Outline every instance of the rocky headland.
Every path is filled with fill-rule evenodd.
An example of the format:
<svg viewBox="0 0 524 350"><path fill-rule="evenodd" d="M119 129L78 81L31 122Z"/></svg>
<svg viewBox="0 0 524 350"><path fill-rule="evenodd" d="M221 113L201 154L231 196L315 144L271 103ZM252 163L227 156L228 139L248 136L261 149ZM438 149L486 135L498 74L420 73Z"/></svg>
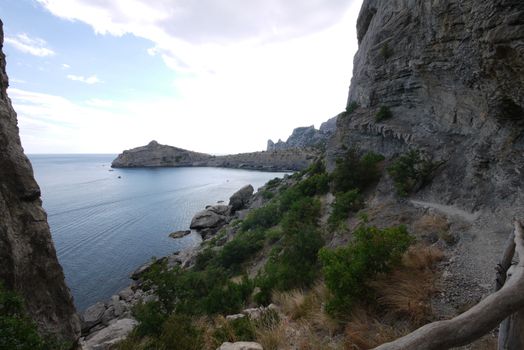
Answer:
<svg viewBox="0 0 524 350"><path fill-rule="evenodd" d="M112 163L112 167L117 168L158 167L220 167L252 170L269 171L295 171L302 170L308 167L321 153L315 148L285 149L287 150L253 152L230 155L217 156L194 152L171 146L158 144L156 141L151 141L148 145L127 150L120 154Z"/></svg>

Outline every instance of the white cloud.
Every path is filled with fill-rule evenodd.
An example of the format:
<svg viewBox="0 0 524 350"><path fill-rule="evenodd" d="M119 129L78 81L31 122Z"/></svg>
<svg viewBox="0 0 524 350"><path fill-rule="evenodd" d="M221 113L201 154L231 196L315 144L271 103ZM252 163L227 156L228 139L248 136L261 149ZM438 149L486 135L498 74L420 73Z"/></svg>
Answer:
<svg viewBox="0 0 524 350"><path fill-rule="evenodd" d="M78 81L84 83L92 85L92 84L101 83L102 81L95 75L88 77L81 76L69 74L68 76L67 74L67 78L74 81Z"/></svg>
<svg viewBox="0 0 524 350"><path fill-rule="evenodd" d="M68 69L72 67L68 64L62 63L62 65L61 65L63 69Z"/></svg>
<svg viewBox="0 0 524 350"><path fill-rule="evenodd" d="M46 47L47 45L46 41L40 38L30 38L26 33L21 33L14 37L8 36L4 39L5 43L10 45L20 51L26 53L36 56L43 57L55 55L55 52L51 49Z"/></svg>
<svg viewBox="0 0 524 350"><path fill-rule="evenodd" d="M11 78L10 77L9 82L12 83L22 84L26 83L26 81L21 79Z"/></svg>
<svg viewBox="0 0 524 350"><path fill-rule="evenodd" d="M150 0L36 0L55 15L65 19L87 23L98 33L118 36L129 34L150 40L153 46L147 50L149 55L161 57L166 65L176 71L174 78L172 96L153 100L139 100L122 102L120 115L125 122L126 136L116 151L146 143L151 139L181 147L212 153L229 153L264 149L268 138L286 139L294 127L321 123L344 109L351 75L353 56L357 49L356 20L362 0L250 0L202 0L196 1ZM104 104L93 99L84 103L97 110ZM100 138L96 138L99 143L107 142ZM115 145L115 139L107 143Z"/></svg>
<svg viewBox="0 0 524 350"><path fill-rule="evenodd" d="M108 108L114 106L114 102L110 100L104 99L93 98L86 101L85 102L86 104L90 106L104 108Z"/></svg>

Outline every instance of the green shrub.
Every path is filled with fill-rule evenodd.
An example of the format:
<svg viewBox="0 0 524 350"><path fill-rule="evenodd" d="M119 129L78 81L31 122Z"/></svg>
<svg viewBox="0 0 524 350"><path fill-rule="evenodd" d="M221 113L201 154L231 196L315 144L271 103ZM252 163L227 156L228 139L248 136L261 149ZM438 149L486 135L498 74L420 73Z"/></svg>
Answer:
<svg viewBox="0 0 524 350"><path fill-rule="evenodd" d="M256 285L261 289L256 298L259 303L269 303L272 290L288 290L308 286L314 281L318 274L317 257L318 251L323 244L323 241L317 226L317 222L320 211L320 203L316 199L305 197L294 203L284 217L281 223L283 234L277 249L273 250L263 270L257 278Z"/></svg>
<svg viewBox="0 0 524 350"><path fill-rule="evenodd" d="M384 120L386 120L392 117L392 113L388 106L381 106L379 110L376 114L375 119L376 122L380 122Z"/></svg>
<svg viewBox="0 0 524 350"><path fill-rule="evenodd" d="M272 189L279 185L282 181L282 179L277 177L273 178L275 179L269 180L266 184L266 188L269 189L267 190Z"/></svg>
<svg viewBox="0 0 524 350"><path fill-rule="evenodd" d="M225 342L252 341L256 340L256 329L253 321L249 317L245 317L225 322L227 323L216 329L215 330L212 335L215 342L218 346Z"/></svg>
<svg viewBox="0 0 524 350"><path fill-rule="evenodd" d="M202 271L203 270L210 265L214 263L216 264L216 261L218 257L218 253L217 251L210 248L205 248L196 255L195 260L195 264L193 268L198 271Z"/></svg>
<svg viewBox="0 0 524 350"><path fill-rule="evenodd" d="M381 173L377 164L385 158L378 154L370 152L359 158L358 150L354 148L347 151L344 157L337 159L336 163L336 167L332 174L332 178L334 190L335 193L341 192L345 192L356 189L363 190L380 179Z"/></svg>
<svg viewBox="0 0 524 350"><path fill-rule="evenodd" d="M250 231L237 233L236 237L225 245L218 255L218 261L220 265L226 269L237 271L239 266L255 253L259 251L263 246L265 238L265 232L260 229Z"/></svg>
<svg viewBox="0 0 524 350"><path fill-rule="evenodd" d="M380 54L384 59L385 60L389 59L393 54L393 50L390 48L388 43L384 43L381 47L380 50Z"/></svg>
<svg viewBox="0 0 524 350"><path fill-rule="evenodd" d="M411 150L411 151L397 158L387 169L394 181L396 190L398 195L404 197L417 188L424 185L429 181L431 174L435 167L433 163L422 158L420 152L417 150Z"/></svg>
<svg viewBox="0 0 524 350"><path fill-rule="evenodd" d="M354 112L359 106L359 104L355 101L350 101L346 107L346 114L348 115Z"/></svg>
<svg viewBox="0 0 524 350"><path fill-rule="evenodd" d="M348 217L349 212L359 210L362 206L362 199L357 189L346 192L338 193L336 196L335 202L332 205L333 211L330 216L328 220L328 224L333 230L337 225Z"/></svg>
<svg viewBox="0 0 524 350"><path fill-rule="evenodd" d="M168 315L175 311L180 314L197 315L231 313L239 312L252 291L253 285L246 277L238 284L231 281L228 272L222 268L210 265L204 271L184 270L177 266L168 271L165 263L152 267L145 275L145 280L144 284L146 288L154 286L160 302L162 312Z"/></svg>
<svg viewBox="0 0 524 350"><path fill-rule="evenodd" d="M161 328L161 335L155 343L154 349L185 350L200 350L204 348L204 334L203 330L195 326L191 317L186 315L172 314L166 321Z"/></svg>
<svg viewBox="0 0 524 350"><path fill-rule="evenodd" d="M360 226L353 234L353 239L347 246L337 248L333 250L325 248L321 249L319 256L323 269L326 285L333 295L327 306L331 313L341 313L348 312L357 301L365 301L371 294L365 282L380 273L387 272L400 261L402 255L413 241L404 226L382 229Z"/></svg>
<svg viewBox="0 0 524 350"><path fill-rule="evenodd" d="M244 231L257 228L263 228L261 229L269 228L275 225L280 221L281 215L280 216L278 205L274 203L271 203L265 206L251 211L241 225L241 229Z"/></svg>
<svg viewBox="0 0 524 350"><path fill-rule="evenodd" d="M276 242L281 238L283 234L281 228L277 227L273 227L275 228L268 229L266 232L266 239L270 245Z"/></svg>
<svg viewBox="0 0 524 350"><path fill-rule="evenodd" d="M315 174L310 176L302 181L296 185L297 190L304 196L311 196L324 194L329 191L329 178L328 174L324 172L325 173Z"/></svg>
<svg viewBox="0 0 524 350"><path fill-rule="evenodd" d="M4 288L0 281L0 350L7 350L15 349L24 350L58 350L71 348L71 344L57 341L53 336L42 336L38 333L36 325L28 316L26 312L23 300L19 295Z"/></svg>
<svg viewBox="0 0 524 350"><path fill-rule="evenodd" d="M261 192L262 197L267 200L272 199L275 195L274 193L268 190L265 190Z"/></svg>
<svg viewBox="0 0 524 350"><path fill-rule="evenodd" d="M165 322L168 316L166 312L162 307L161 303L157 301L153 301L146 303L140 303L134 306L132 310L133 315L139 323L134 331L137 335L141 337L154 335L159 336L161 332L163 323Z"/></svg>

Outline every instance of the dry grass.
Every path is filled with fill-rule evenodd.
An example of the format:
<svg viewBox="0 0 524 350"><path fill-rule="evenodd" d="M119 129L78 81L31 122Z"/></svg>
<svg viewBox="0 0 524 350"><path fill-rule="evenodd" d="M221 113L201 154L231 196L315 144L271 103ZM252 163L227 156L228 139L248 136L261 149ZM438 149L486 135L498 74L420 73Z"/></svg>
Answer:
<svg viewBox="0 0 524 350"><path fill-rule="evenodd" d="M443 232L447 232L450 226L445 216L436 214L426 214L419 218L413 225L414 231L422 233L430 233L439 234Z"/></svg>
<svg viewBox="0 0 524 350"><path fill-rule="evenodd" d="M386 342L392 341L410 332L408 328L395 323L395 327L390 326L371 316L369 312L361 308L359 308L354 310L351 316L351 321L346 325L345 334L346 350L362 350L371 349Z"/></svg>
<svg viewBox="0 0 524 350"><path fill-rule="evenodd" d="M256 332L257 336L257 341L262 345L265 350L279 350L285 348L286 340L286 331L287 325L283 322L279 322L279 323L266 328L259 329L258 328Z"/></svg>
<svg viewBox="0 0 524 350"><path fill-rule="evenodd" d="M436 275L434 270L435 264L443 258L443 254L440 250L433 247L425 247L417 245L412 247L404 254L401 266L389 274L380 276L369 285L377 292L379 305L385 307L388 312L400 317L409 319L413 325L418 326L432 319L433 312L430 303L432 295L438 290L435 285Z"/></svg>
<svg viewBox="0 0 524 350"><path fill-rule="evenodd" d="M328 297L328 291L323 282L318 282L312 289L306 292L302 290L296 290L288 292L276 292L273 296L273 302L280 307L283 313L292 320L296 321L300 320L308 323L310 326L318 331L325 332L332 335L337 331L339 327L338 323L329 316L324 310L324 304Z"/></svg>

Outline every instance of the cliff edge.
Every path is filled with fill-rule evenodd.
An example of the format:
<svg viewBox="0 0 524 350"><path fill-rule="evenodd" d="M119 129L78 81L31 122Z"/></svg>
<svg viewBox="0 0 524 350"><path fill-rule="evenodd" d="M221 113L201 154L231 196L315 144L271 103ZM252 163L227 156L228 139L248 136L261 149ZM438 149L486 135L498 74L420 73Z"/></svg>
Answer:
<svg viewBox="0 0 524 350"><path fill-rule="evenodd" d="M67 341L76 342L80 334L80 326L69 290L65 283L62 269L58 262L45 212L42 208L39 187L34 178L31 165L22 148L20 140L16 114L7 95L8 79L6 72L6 63L3 51L3 25L0 20L0 218L0 281L9 289L13 289L22 296L29 313L41 332L50 333Z"/></svg>

